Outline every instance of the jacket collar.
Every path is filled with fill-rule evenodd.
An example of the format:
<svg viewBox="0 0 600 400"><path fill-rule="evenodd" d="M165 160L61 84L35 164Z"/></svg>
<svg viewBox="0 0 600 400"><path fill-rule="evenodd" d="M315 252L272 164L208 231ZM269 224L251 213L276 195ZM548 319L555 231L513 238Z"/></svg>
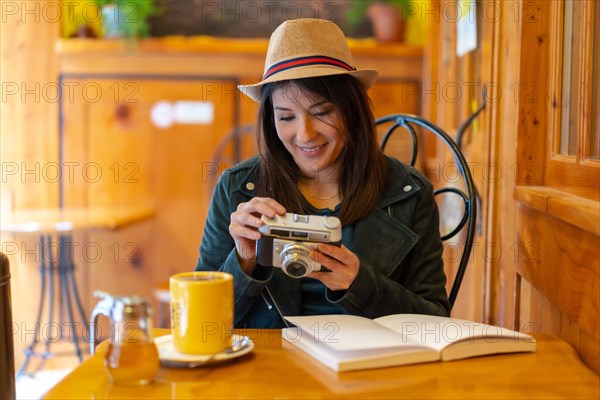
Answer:
<svg viewBox="0 0 600 400"><path fill-rule="evenodd" d="M413 196L421 190L421 186L419 182L411 176L409 172L412 167L407 166L392 158L388 157L388 165L391 170L390 173L391 181L378 202L378 207L383 209L397 202Z"/></svg>
<svg viewBox="0 0 600 400"><path fill-rule="evenodd" d="M251 159L245 162L251 162L251 166L239 182L240 182L239 189L241 193L249 197L253 197L256 196L256 189L259 173L260 160L259 156L256 156ZM233 167L234 169L237 167ZM234 172L234 170L231 171Z"/></svg>

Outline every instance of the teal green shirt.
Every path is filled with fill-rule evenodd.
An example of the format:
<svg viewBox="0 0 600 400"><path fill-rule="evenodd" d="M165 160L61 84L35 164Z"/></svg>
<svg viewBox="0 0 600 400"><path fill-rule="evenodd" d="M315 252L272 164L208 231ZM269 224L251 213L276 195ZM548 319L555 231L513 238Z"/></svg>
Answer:
<svg viewBox="0 0 600 400"><path fill-rule="evenodd" d="M345 313L343 309L337 305L330 302L326 299L326 287L321 281L311 278L306 277L301 279L301 309L302 315L342 314ZM323 216L337 216L341 208L341 204L338 204L334 210L326 209L321 209L310 207L311 214ZM346 242L346 234L351 234L351 232L346 232L346 228L343 228L342 236Z"/></svg>

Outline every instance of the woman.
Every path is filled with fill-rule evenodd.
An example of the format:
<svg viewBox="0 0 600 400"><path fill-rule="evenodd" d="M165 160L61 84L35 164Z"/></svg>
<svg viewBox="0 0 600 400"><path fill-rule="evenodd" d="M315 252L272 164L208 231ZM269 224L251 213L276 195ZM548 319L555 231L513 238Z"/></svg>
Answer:
<svg viewBox="0 0 600 400"><path fill-rule="evenodd" d="M235 327L276 328L285 326L284 315L349 313L373 318L396 313L418 313L448 316L449 306L445 286L438 215L430 183L416 170L384 155L378 148L373 117L367 91L377 77L377 71L355 69L343 32L335 24L326 20L301 19L286 21L276 29L271 37L262 81L253 85L239 86L242 92L260 104L258 136L260 156L247 160L224 172L213 194L196 270L219 270L234 274ZM312 272L308 277L297 279L287 276L280 269L256 264L256 242L262 235L258 230L264 223L260 216L272 217L287 213L338 216L343 224L341 248L322 242L309 256L331 272Z"/></svg>

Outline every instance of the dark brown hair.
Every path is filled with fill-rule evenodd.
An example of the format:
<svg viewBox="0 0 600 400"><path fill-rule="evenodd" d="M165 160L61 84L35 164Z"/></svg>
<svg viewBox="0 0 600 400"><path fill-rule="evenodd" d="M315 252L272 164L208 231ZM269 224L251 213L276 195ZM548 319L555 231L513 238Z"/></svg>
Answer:
<svg viewBox="0 0 600 400"><path fill-rule="evenodd" d="M273 91L278 88L292 88L301 90L305 94L316 95L334 104L341 118L342 128L346 134L346 146L341 155L341 167L339 179L340 193L343 201L339 217L346 224L354 222L364 217L371 212L387 184L389 174L384 154L379 150L370 100L363 85L353 77L348 75L317 77L271 83L264 86L261 95L258 132L258 145L261 158L260 167L260 176L257 186L257 195L274 198L290 212L307 214L309 205L297 187L300 172L292 157L279 138L276 131L272 98Z"/></svg>

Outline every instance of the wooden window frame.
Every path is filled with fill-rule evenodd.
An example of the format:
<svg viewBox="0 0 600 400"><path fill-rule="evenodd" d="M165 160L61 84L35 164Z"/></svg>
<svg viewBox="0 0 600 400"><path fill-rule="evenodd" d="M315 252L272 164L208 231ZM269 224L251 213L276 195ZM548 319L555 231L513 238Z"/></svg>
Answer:
<svg viewBox="0 0 600 400"><path fill-rule="evenodd" d="M590 0L581 0L581 19L579 48L573 50L579 53L580 63L578 73L577 130L577 147L575 156L560 154L562 85L563 59L563 42L564 0L551 2L550 17L550 23L548 29L550 44L548 61L550 65L548 85L549 99L548 115L549 151L546 151L544 178L544 185L578 196L597 201L600 200L598 192L600 185L600 161L590 159L589 141L591 133L591 120L590 116L592 96L591 83L593 68L593 30L594 6L599 7Z"/></svg>
<svg viewBox="0 0 600 400"><path fill-rule="evenodd" d="M593 0L580 0L583 5L581 35L585 36L579 47L585 49L580 65L579 96L583 96L578 119L578 148L575 156L560 155L560 110L562 75L562 24L564 0L557 0L552 2L538 1L534 2L526 1L521 2L522 11L531 10L536 11L523 21L521 28L521 57L519 79L536 89L530 98L519 103L518 118L516 185L514 189L514 198L520 203L600 236L600 162L586 157L589 153L588 142L591 127L588 115L591 99L589 87L585 87L589 75L593 48L589 45L592 39Z"/></svg>

